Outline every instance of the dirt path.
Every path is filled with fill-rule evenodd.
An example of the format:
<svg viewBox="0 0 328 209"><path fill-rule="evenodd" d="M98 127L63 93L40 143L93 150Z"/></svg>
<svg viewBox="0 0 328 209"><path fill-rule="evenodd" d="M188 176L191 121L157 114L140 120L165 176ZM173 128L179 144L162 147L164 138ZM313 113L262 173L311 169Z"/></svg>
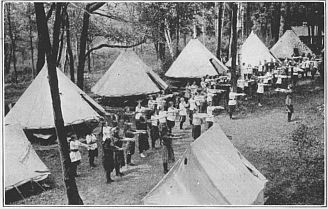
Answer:
<svg viewBox="0 0 328 209"><path fill-rule="evenodd" d="M301 123L318 124L323 124L323 120L318 120L318 117L309 111L312 107L318 104L323 104L323 93L319 93L318 95L311 98L305 99L306 97L295 98L295 101L301 100L295 106L296 112L293 122L288 123L286 113L283 105L265 109L259 109L254 113L246 115L237 115L236 119L230 120L226 114L219 115L216 119L226 134L232 137L232 142L251 163L270 180L267 187L272 188L278 180L274 172L281 172L289 168L279 164L280 162L274 162L272 156L276 156L283 155L289 152L292 143L288 138L289 134ZM137 153L132 157L137 166L123 168L124 177L114 177L114 182L111 184L105 184L105 174L101 165L101 158L97 160L98 167L90 169L87 162L87 150L83 151L82 163L79 169L81 176L77 178L77 182L80 194L86 205L130 205L141 204L141 200L160 180L164 176L161 159L161 151L159 149L149 151L147 158L140 158ZM56 187L38 195L32 196L22 201L15 202L14 204L24 204L61 205L66 204L66 197L64 191L64 187L61 180L61 175L58 151L54 149L49 155L49 151L42 151L38 153L51 170ZM176 159L180 158L188 145L192 142L190 126L185 130L173 130L178 134L183 134L187 137L173 141Z"/></svg>

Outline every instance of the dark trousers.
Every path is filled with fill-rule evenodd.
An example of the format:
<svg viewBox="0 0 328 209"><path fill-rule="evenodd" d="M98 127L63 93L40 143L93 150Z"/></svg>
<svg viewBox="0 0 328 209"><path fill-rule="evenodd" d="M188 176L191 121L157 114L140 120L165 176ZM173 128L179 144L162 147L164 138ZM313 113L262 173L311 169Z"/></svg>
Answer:
<svg viewBox="0 0 328 209"><path fill-rule="evenodd" d="M213 122L209 121L207 123L208 125L208 129L212 127L213 126Z"/></svg>
<svg viewBox="0 0 328 209"><path fill-rule="evenodd" d="M190 110L189 113L189 119L190 125L192 125L193 115L193 110Z"/></svg>
<svg viewBox="0 0 328 209"><path fill-rule="evenodd" d="M288 112L288 122L292 121L291 120L292 114L291 112Z"/></svg>
<svg viewBox="0 0 328 209"><path fill-rule="evenodd" d="M181 115L180 128L181 130L183 128L183 124L186 120L186 116L184 114L182 117Z"/></svg>
<svg viewBox="0 0 328 209"><path fill-rule="evenodd" d="M110 182L112 180L111 177L111 171L109 170L104 171L106 172L106 178L107 182Z"/></svg>
<svg viewBox="0 0 328 209"><path fill-rule="evenodd" d="M80 161L74 161L76 162L72 162L71 165L71 171L73 176L77 176L77 167L80 163Z"/></svg>
<svg viewBox="0 0 328 209"><path fill-rule="evenodd" d="M172 130L175 125L175 121L173 121L167 120L167 124L169 133L172 133Z"/></svg>
<svg viewBox="0 0 328 209"><path fill-rule="evenodd" d="M130 164L131 162L131 154L127 154L127 164Z"/></svg>
<svg viewBox="0 0 328 209"><path fill-rule="evenodd" d="M201 134L201 125L193 125L192 134L192 135L195 141Z"/></svg>

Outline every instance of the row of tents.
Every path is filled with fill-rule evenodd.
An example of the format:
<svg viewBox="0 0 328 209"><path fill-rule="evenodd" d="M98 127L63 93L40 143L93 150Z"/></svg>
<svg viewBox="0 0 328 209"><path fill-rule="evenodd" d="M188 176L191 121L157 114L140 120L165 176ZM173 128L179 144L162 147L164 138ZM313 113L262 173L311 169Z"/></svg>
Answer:
<svg viewBox="0 0 328 209"><path fill-rule="evenodd" d="M163 204L167 203L178 204L244 204L263 203L262 193L265 179L233 146L224 134L219 126L214 126L187 149L183 158L174 167L144 200L146 204ZM54 122L50 90L47 74L47 64L44 67L5 117L5 189L8 190L19 186L29 181L38 181L44 179L50 174L49 170L38 157L22 129L34 130L54 128ZM132 51L123 51L104 75L91 90L96 94L107 97L116 97L156 93L169 87L166 83ZM79 88L59 69L57 69L58 81L63 117L65 126L78 124L93 120L97 121L106 113L105 109ZM215 75L228 71L227 67L211 53L196 39L191 39L187 45L166 73L166 77L181 78L198 78L207 75ZM252 32L240 50L250 56L243 56L254 63L258 63L257 59L263 59L270 60L270 58L291 56L294 48L299 47L301 52L309 51L292 31L287 31L269 52L264 45L256 35ZM274 57L271 52L276 53ZM257 197L261 197L259 202Z"/></svg>
<svg viewBox="0 0 328 209"><path fill-rule="evenodd" d="M245 63L247 67L250 65L253 67L257 66L266 62L281 62L279 61L286 58L291 59L294 53L294 49L297 49L300 54L305 54L312 53L311 49L303 43L295 33L295 32L291 30L287 30L275 44L270 51L256 34L252 31L248 38L245 41L238 52L240 59L240 63ZM227 66L231 67L231 58L226 64Z"/></svg>

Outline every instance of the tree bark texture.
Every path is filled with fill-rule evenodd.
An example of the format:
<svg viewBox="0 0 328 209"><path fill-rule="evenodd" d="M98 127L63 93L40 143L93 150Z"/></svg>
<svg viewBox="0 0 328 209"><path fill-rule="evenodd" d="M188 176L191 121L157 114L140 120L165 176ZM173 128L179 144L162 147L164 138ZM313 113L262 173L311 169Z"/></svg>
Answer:
<svg viewBox="0 0 328 209"><path fill-rule="evenodd" d="M66 16L65 21L66 27L65 25L66 32L67 46L67 50L69 58L70 72L70 77L72 82L75 83L75 77L74 62L74 58L72 50L70 34L70 30L69 17L67 10L66 11Z"/></svg>
<svg viewBox="0 0 328 209"><path fill-rule="evenodd" d="M221 43L222 35L221 37L222 33L222 15L223 11L222 13L223 2L218 2L220 3L216 3L217 9L217 14L218 22L217 20L218 25L217 26L218 30L217 35L217 43L216 56L220 61L221 59Z"/></svg>
<svg viewBox="0 0 328 209"><path fill-rule="evenodd" d="M106 3L89 3L88 5L87 3L83 16L83 23L82 30L80 38L80 43L78 59L77 78L77 84L79 88L83 89L84 85L84 71L86 56L85 58L86 50L86 46L87 42L88 32L90 17L90 13L91 13L98 9Z"/></svg>
<svg viewBox="0 0 328 209"><path fill-rule="evenodd" d="M16 56L16 41L13 32L13 28L12 30L13 25L11 23L11 16L10 12L11 8L10 7L10 3L8 3L6 4L7 8L7 17L8 21L9 35L11 40L12 46L11 48L12 52L13 63L15 75L14 78L15 83L17 83L17 72L16 61L17 63Z"/></svg>
<svg viewBox="0 0 328 209"><path fill-rule="evenodd" d="M51 47L48 28L45 16L43 3L34 3L35 7L36 17L38 28L40 28L40 33L43 37L42 40L47 58L48 68L48 75L52 101L55 127L58 140L60 147L60 151L61 161L63 169L63 176L68 198L68 205L82 205L83 203L82 199L80 198L74 176L71 170L71 162L69 154L69 147L68 143L66 139L66 133L64 127L64 123L62 114L60 96L58 86L58 80L56 68L56 61L58 50L59 39L60 23L61 22L60 17L61 8L63 3L57 3L56 8L56 15L54 27L53 42L53 46Z"/></svg>
<svg viewBox="0 0 328 209"><path fill-rule="evenodd" d="M231 52L232 62L231 67L232 65L231 74L231 84L234 92L238 91L237 90L237 78L236 73L237 69L236 65L237 51L237 15L238 7L237 3L232 3L232 33Z"/></svg>

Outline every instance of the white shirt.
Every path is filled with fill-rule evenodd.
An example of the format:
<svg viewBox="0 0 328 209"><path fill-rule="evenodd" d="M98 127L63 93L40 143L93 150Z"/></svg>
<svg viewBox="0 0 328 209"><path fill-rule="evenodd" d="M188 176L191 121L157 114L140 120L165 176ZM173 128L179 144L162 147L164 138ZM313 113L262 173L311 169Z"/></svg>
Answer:
<svg viewBox="0 0 328 209"><path fill-rule="evenodd" d="M110 138L111 136L111 127L109 126L104 126L103 129L103 141L107 140L106 139L106 138Z"/></svg>
<svg viewBox="0 0 328 209"><path fill-rule="evenodd" d="M196 100L191 98L190 97L189 102L190 106L189 109L192 110L196 109Z"/></svg>
<svg viewBox="0 0 328 209"><path fill-rule="evenodd" d="M257 93L264 93L264 84L262 83L258 83Z"/></svg>
<svg viewBox="0 0 328 209"><path fill-rule="evenodd" d="M208 106L207 109L207 111L208 117L206 117L206 121L209 122L214 122L213 110L216 108L212 106Z"/></svg>
<svg viewBox="0 0 328 209"><path fill-rule="evenodd" d="M175 121L176 115L177 110L173 107L169 107L167 113L167 120L171 121Z"/></svg>
<svg viewBox="0 0 328 209"><path fill-rule="evenodd" d="M236 103L237 105L236 96L234 92L230 92L229 95L229 100L228 105L236 105Z"/></svg>
<svg viewBox="0 0 328 209"><path fill-rule="evenodd" d="M154 107L154 100L148 100L148 108L153 109Z"/></svg>
<svg viewBox="0 0 328 209"><path fill-rule="evenodd" d="M81 155L79 151L78 152L79 145L80 146L84 146L83 145L80 141L76 140L75 141L71 141L70 144L70 150L77 150L77 151L70 151L70 156L71 162L75 162L81 160Z"/></svg>
<svg viewBox="0 0 328 209"><path fill-rule="evenodd" d="M135 119L139 120L142 115L142 113L143 113L145 108L141 106L139 107L140 106L136 106L135 113L136 111Z"/></svg>
<svg viewBox="0 0 328 209"><path fill-rule="evenodd" d="M213 98L214 94L212 93L207 93L207 102L212 102L213 100Z"/></svg>
<svg viewBox="0 0 328 209"><path fill-rule="evenodd" d="M151 125L154 126L158 126L158 117L159 116L153 115L151 117Z"/></svg>
<svg viewBox="0 0 328 209"><path fill-rule="evenodd" d="M203 81L202 80L200 84L202 88L206 88L206 83Z"/></svg>
<svg viewBox="0 0 328 209"><path fill-rule="evenodd" d="M86 141L88 145L89 145L88 150L93 150L97 149L97 139L95 135L93 134L88 135L86 137Z"/></svg>
<svg viewBox="0 0 328 209"><path fill-rule="evenodd" d="M201 117L200 117L196 114L193 115L193 120L192 121L193 125L201 125L202 121Z"/></svg>
<svg viewBox="0 0 328 209"><path fill-rule="evenodd" d="M187 110L186 109L187 103L185 102L182 103L181 101L179 104L179 115L182 116L186 116L187 114Z"/></svg>
<svg viewBox="0 0 328 209"><path fill-rule="evenodd" d="M159 111L159 122L162 123L166 123L166 119L167 115L166 111Z"/></svg>

